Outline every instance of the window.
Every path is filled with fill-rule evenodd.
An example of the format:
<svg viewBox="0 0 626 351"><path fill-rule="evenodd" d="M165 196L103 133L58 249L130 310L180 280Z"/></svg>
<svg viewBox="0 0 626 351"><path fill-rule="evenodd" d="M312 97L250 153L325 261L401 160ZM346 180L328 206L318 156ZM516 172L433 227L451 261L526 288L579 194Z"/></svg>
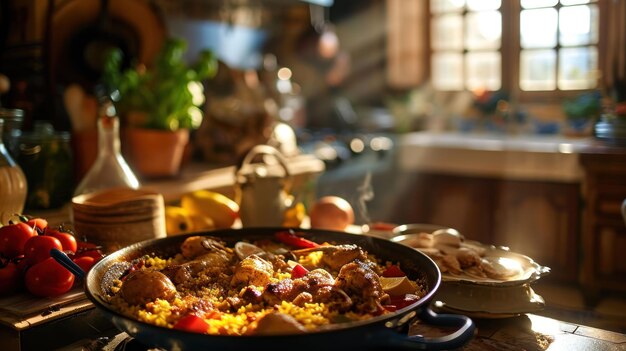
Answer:
<svg viewBox="0 0 626 351"><path fill-rule="evenodd" d="M521 92L574 91L596 88L598 83L599 8L595 0L529 0L511 1L491 0L430 0L431 81L436 89L445 91L476 90L503 90ZM504 71L512 74L503 75Z"/></svg>

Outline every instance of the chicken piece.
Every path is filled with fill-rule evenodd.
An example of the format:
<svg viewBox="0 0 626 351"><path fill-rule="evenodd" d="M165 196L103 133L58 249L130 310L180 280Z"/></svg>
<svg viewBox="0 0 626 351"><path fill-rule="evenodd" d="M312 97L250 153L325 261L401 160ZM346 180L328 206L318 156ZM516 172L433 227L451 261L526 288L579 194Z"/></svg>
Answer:
<svg viewBox="0 0 626 351"><path fill-rule="evenodd" d="M192 259L209 253L218 252L231 253L231 250L225 247L224 242L223 242L217 238L209 236L193 236L186 239L181 245L181 252L184 257L188 259Z"/></svg>
<svg viewBox="0 0 626 351"><path fill-rule="evenodd" d="M299 294L298 294L295 299L293 299L292 303L297 306L303 307L305 303L309 303L313 302L313 296L308 292L303 292Z"/></svg>
<svg viewBox="0 0 626 351"><path fill-rule="evenodd" d="M306 273L304 277L296 279L284 279L278 282L268 284L265 289L262 296L264 301L270 305L274 305L279 304L283 301L294 301L303 293L308 293L311 297L313 299L319 289L328 286L333 286L335 281L331 274L322 269L316 269Z"/></svg>
<svg viewBox="0 0 626 351"><path fill-rule="evenodd" d="M309 287L308 292L326 286L332 286L335 284L335 280L331 274L327 271L323 269L319 268L311 271L306 274L302 279L307 283Z"/></svg>
<svg viewBox="0 0 626 351"><path fill-rule="evenodd" d="M313 302L323 303L332 311L337 311L343 313L349 311L353 304L352 299L342 290L334 286L325 286L315 291L317 292L313 295Z"/></svg>
<svg viewBox="0 0 626 351"><path fill-rule="evenodd" d="M356 303L356 309L361 312L372 313L376 313L383 310L381 303L389 301L389 295L385 293L381 285L379 276L366 264L360 261L356 261L347 264L342 267L338 275L334 286L346 292Z"/></svg>
<svg viewBox="0 0 626 351"><path fill-rule="evenodd" d="M292 334L298 334L306 332L306 328L293 317L284 313L272 312L274 313L269 313L262 317L257 321L257 326L252 333L255 335L269 335Z"/></svg>
<svg viewBox="0 0 626 351"><path fill-rule="evenodd" d="M461 274L462 272L461 266L456 256L452 255L443 255L440 260L442 271L444 270L443 267L445 267L446 272L449 272L455 274Z"/></svg>
<svg viewBox="0 0 626 351"><path fill-rule="evenodd" d="M143 305L157 299L161 299L171 301L176 297L177 292L176 288L172 282L167 276L160 272L155 270L138 270L129 274L124 281L121 288L121 295L125 301L131 305Z"/></svg>
<svg viewBox="0 0 626 351"><path fill-rule="evenodd" d="M269 305L277 305L284 301L292 301L296 296L302 292L306 291L307 286L300 280L298 285L294 285L294 280L288 278L279 281L275 283L271 283L266 286L262 294L262 298L265 303Z"/></svg>
<svg viewBox="0 0 626 351"><path fill-rule="evenodd" d="M460 268L465 269L474 266L479 266L481 263L481 258L479 254L475 251L471 249L466 247L457 248L446 246L448 247L440 247L446 256L447 255L455 256L460 265Z"/></svg>
<svg viewBox="0 0 626 351"><path fill-rule="evenodd" d="M264 286L268 284L273 273L273 268L271 264L263 259L254 254L253 254L240 261L236 267L231 281L231 286L242 285Z"/></svg>
<svg viewBox="0 0 626 351"><path fill-rule="evenodd" d="M216 251L198 257L194 260L178 265L166 267L162 272L166 275L176 284L184 284L192 282L192 278L197 277L201 272L208 271L215 271L220 272L230 265L233 255L222 251ZM209 276L213 276L213 274L206 274Z"/></svg>
<svg viewBox="0 0 626 351"><path fill-rule="evenodd" d="M343 245L329 245L292 251L293 254L297 256L301 256L309 254L313 252L322 252L323 254L321 260L323 263L333 270L337 270L346 264L358 259L363 261L367 259L367 255L359 246L351 244L345 244Z"/></svg>

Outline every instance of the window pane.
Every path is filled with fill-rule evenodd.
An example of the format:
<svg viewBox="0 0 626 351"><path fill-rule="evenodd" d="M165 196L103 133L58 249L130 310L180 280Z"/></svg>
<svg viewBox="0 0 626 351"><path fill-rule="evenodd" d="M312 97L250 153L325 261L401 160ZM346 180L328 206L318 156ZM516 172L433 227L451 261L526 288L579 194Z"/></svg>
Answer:
<svg viewBox="0 0 626 351"><path fill-rule="evenodd" d="M595 88L597 80L596 72L597 62L597 49L594 47L586 47L582 48L564 48L559 51L559 79L558 83L559 89L566 90Z"/></svg>
<svg viewBox="0 0 626 351"><path fill-rule="evenodd" d="M461 11L465 4L465 0L431 0L430 5L432 13L454 12Z"/></svg>
<svg viewBox="0 0 626 351"><path fill-rule="evenodd" d="M593 43L597 43L598 37L598 21L597 6L592 6L585 5L581 6L565 7L560 9L559 22L560 40L560 44L565 46L582 45Z"/></svg>
<svg viewBox="0 0 626 351"><path fill-rule="evenodd" d="M574 5L583 4L587 4L596 0L591 1L589 0L561 0L561 4L564 5Z"/></svg>
<svg viewBox="0 0 626 351"><path fill-rule="evenodd" d="M448 49L463 49L463 19L462 15L454 15L444 15L433 19L433 27L431 40L433 49L437 50Z"/></svg>
<svg viewBox="0 0 626 351"><path fill-rule="evenodd" d="M527 91L540 90L554 90L556 87L556 52L553 50L522 50L520 57L520 88Z"/></svg>
<svg viewBox="0 0 626 351"><path fill-rule="evenodd" d="M433 54L432 63L432 79L434 88L441 90L463 90L463 55L460 53L438 53Z"/></svg>
<svg viewBox="0 0 626 351"><path fill-rule="evenodd" d="M483 89L493 91L499 90L501 86L501 81L500 77L501 73L501 69L500 52L481 52L479 53L470 53L466 55L467 79L467 88L470 90L474 90Z"/></svg>
<svg viewBox="0 0 626 351"><path fill-rule="evenodd" d="M501 0L467 0L468 8L470 10L476 11L491 10L496 10L500 8L501 4Z"/></svg>
<svg viewBox="0 0 626 351"><path fill-rule="evenodd" d="M466 30L466 47L469 49L496 49L500 48L501 34L501 14L497 11L489 11L485 12L471 13L467 15Z"/></svg>
<svg viewBox="0 0 626 351"><path fill-rule="evenodd" d="M557 4L558 0L521 0L521 6L526 9L531 8L549 7L553 6Z"/></svg>
<svg viewBox="0 0 626 351"><path fill-rule="evenodd" d="M551 9L527 10L523 10L521 13L520 23L521 45L524 48L539 48L556 47L557 32L557 13L555 9L549 8Z"/></svg>

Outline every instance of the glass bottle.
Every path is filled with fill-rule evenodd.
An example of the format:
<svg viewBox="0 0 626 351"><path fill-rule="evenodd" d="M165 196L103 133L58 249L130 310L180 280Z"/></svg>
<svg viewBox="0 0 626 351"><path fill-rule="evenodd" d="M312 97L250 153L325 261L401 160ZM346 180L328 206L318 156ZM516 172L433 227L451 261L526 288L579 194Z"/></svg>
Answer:
<svg viewBox="0 0 626 351"><path fill-rule="evenodd" d="M97 121L98 135L98 153L95 161L87 173L76 188L74 192L74 196L115 187L126 187L135 189L139 188L139 181L123 157L121 153L119 130L119 119L116 115L115 109L110 99L101 103L99 116Z"/></svg>
<svg viewBox="0 0 626 351"><path fill-rule="evenodd" d="M27 183L26 178L21 169L8 152L3 142L2 133L4 123L4 119L0 119L0 222L5 226L8 222L15 214L21 214L25 203L27 192Z"/></svg>

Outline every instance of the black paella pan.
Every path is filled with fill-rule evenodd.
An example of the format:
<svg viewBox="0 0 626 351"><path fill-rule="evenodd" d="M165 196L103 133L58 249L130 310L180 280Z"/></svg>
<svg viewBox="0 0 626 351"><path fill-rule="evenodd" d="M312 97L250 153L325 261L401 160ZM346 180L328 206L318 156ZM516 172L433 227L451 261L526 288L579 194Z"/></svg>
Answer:
<svg viewBox="0 0 626 351"><path fill-rule="evenodd" d="M142 322L122 314L107 302L106 292L112 280L119 278L128 266L128 262L148 254L170 256L179 252L181 243L188 237L194 235L208 235L220 238L232 247L237 241L273 238L275 233L286 228L247 228L221 230L177 236L141 242L119 250L105 257L90 270L84 281L87 297L119 328L147 346L155 346L171 350L189 350L212 349L216 350L253 349L263 350L274 349L312 350L321 348L331 350L418 349L441 350L461 347L473 337L475 326L468 316L437 314L430 309L429 305L441 282L441 274L435 263L425 255L409 247L382 239L367 236L322 230L298 230L305 238L317 242L350 243L358 245L378 258L399 263L409 278L422 280L427 286L427 294L415 303L394 312L363 321L335 324L306 334L279 335L235 336L207 335L165 328ZM459 328L448 336L434 338L407 335L408 326L416 317L428 324Z"/></svg>

